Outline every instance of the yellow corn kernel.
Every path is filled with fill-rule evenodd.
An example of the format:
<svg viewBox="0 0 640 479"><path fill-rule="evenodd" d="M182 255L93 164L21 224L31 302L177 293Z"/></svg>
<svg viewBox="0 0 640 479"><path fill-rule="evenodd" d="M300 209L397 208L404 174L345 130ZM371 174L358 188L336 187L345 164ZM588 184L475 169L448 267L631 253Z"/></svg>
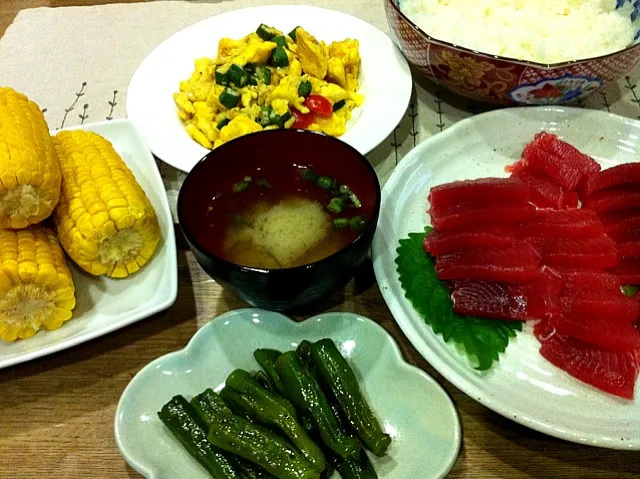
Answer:
<svg viewBox="0 0 640 479"><path fill-rule="evenodd" d="M59 167L44 116L38 106L24 95L6 87L0 87L0 228L20 229L40 222L50 216L59 199L61 179Z"/></svg>
<svg viewBox="0 0 640 479"><path fill-rule="evenodd" d="M75 291L71 273L65 261L64 253L54 231L48 228L37 225L19 230L0 230L0 339L7 341L29 338L43 327L50 330L60 328L64 322L71 318L75 302Z"/></svg>
<svg viewBox="0 0 640 479"><path fill-rule="evenodd" d="M54 139L54 144L59 160L63 179L60 202L54 213L54 220L61 243L67 253L82 269L94 275L106 275L110 277L124 277L140 268L153 256L160 239L160 229L157 217L150 202L132 173L114 149L110 142L95 133L77 130L59 132Z"/></svg>

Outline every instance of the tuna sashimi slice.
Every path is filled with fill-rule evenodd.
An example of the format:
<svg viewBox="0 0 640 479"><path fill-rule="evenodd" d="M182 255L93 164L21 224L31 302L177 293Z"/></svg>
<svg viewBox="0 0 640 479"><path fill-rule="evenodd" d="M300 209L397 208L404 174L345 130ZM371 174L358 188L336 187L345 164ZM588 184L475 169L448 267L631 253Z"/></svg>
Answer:
<svg viewBox="0 0 640 479"><path fill-rule="evenodd" d="M640 241L640 229L633 229L625 231L623 228L618 229L614 228L610 228L607 234L610 237L620 244L632 242ZM607 229L605 225L605 231Z"/></svg>
<svg viewBox="0 0 640 479"><path fill-rule="evenodd" d="M620 258L633 257L640 257L640 241L634 241L630 242L624 242L618 244L618 255Z"/></svg>
<svg viewBox="0 0 640 479"><path fill-rule="evenodd" d="M619 292L614 294L614 293L595 294L587 297L582 293L577 296L571 297L566 296L561 299L561 304L564 315L568 318L579 320L586 317L606 318L617 321L631 323L635 321L638 317L638 310L639 306L636 301Z"/></svg>
<svg viewBox="0 0 640 479"><path fill-rule="evenodd" d="M512 173L512 177L518 178L529 185L531 188L531 202L538 207L543 208L547 208L562 209L565 205L565 200L566 194L564 188L557 182L544 173L524 166L519 162L514 165L509 169ZM577 207L577 194L575 200Z"/></svg>
<svg viewBox="0 0 640 479"><path fill-rule="evenodd" d="M640 333L631 322L616 320L615 318L605 317L586 316L578 317L572 316L554 315L549 321L550 326L554 328L557 333L563 335L578 339L592 345L597 346L615 351L623 351L627 350L640 349Z"/></svg>
<svg viewBox="0 0 640 479"><path fill-rule="evenodd" d="M536 209L531 203L526 204L485 207L479 207L467 204L450 207L439 210L437 212L429 211L431 218L431 224L435 229L440 230L462 229L486 225L497 225L513 223L517 221L525 219L535 215Z"/></svg>
<svg viewBox="0 0 640 479"><path fill-rule="evenodd" d="M531 282L510 284L463 280L454 282L454 290L452 294L454 309L458 314L508 320L525 320L542 318L551 311L557 310L560 285L558 281L543 276Z"/></svg>
<svg viewBox="0 0 640 479"><path fill-rule="evenodd" d="M541 335L542 328L539 328L538 332L542 343L540 350L541 355L554 365L580 380L608 393L628 399L633 399L636 379L638 375L638 353L634 351L612 351L588 344L582 341L557 334Z"/></svg>
<svg viewBox="0 0 640 479"><path fill-rule="evenodd" d="M553 154L541 148L534 142L526 146L523 152L523 163L527 166L545 173L560 185L565 190L569 190L576 188L584 174L579 170L570 168L569 165L565 165L562 159Z"/></svg>
<svg viewBox="0 0 640 479"><path fill-rule="evenodd" d="M523 221L519 224L518 233L521 237L543 237L547 238L590 237L600 236L604 234L604 227L598 216L595 212L585 209L563 210L550 210L539 210L535 216Z"/></svg>
<svg viewBox="0 0 640 479"><path fill-rule="evenodd" d="M584 174L596 174L601 171L601 167L594 159L578 150L577 148L566 142L559 139L556 135L545 132L540 132L534 136L534 140L544 149L553 153L567 163L571 164L575 167L583 170ZM574 188L568 188L571 190Z"/></svg>
<svg viewBox="0 0 640 479"><path fill-rule="evenodd" d="M624 210L626 211L615 212L607 214L601 216L607 235L619 242L632 241L640 232L640 210Z"/></svg>
<svg viewBox="0 0 640 479"><path fill-rule="evenodd" d="M588 208L599 214L609 213L609 212L636 208L640 208L640 184L634 185L620 186L598 191L583 200L583 207Z"/></svg>
<svg viewBox="0 0 640 479"><path fill-rule="evenodd" d="M564 208L571 209L575 209L579 207L579 202L580 202L578 193L574 192L567 192L566 194L565 192L564 203Z"/></svg>
<svg viewBox="0 0 640 479"><path fill-rule="evenodd" d="M629 257L627 258L622 258L618 266L609 270L609 272L617 276L619 279L622 285L640 285L640 258Z"/></svg>
<svg viewBox="0 0 640 479"><path fill-rule="evenodd" d="M640 229L634 230L635 229L624 231L622 229L618 230L611 228L610 231L611 233L606 234L613 239L619 244L634 242L640 241Z"/></svg>
<svg viewBox="0 0 640 479"><path fill-rule="evenodd" d="M584 184L580 190L581 198L587 198L595 192L615 186L632 183L640 183L640 163L634 162L620 165L605 169L599 173L590 177ZM636 185L636 189L640 187L640 185Z"/></svg>
<svg viewBox="0 0 640 479"><path fill-rule="evenodd" d="M557 315L562 313L552 313L543 319L535 323L533 332L535 337L541 343L545 341L555 334L555 330L551 324L552 319Z"/></svg>
<svg viewBox="0 0 640 479"><path fill-rule="evenodd" d="M516 203L520 204L528 202L530 197L530 189L527 184L515 178L479 178L481 179L458 181L444 184L431 188L428 198L432 211L436 211L465 203L480 206L500 205Z"/></svg>
<svg viewBox="0 0 640 479"><path fill-rule="evenodd" d="M569 192L576 189L584 177L601 171L599 164L594 160L567 143L560 140L557 136L544 132L535 135L534 141L527 146L523 153L523 163L527 166L542 171L556 181Z"/></svg>
<svg viewBox="0 0 640 479"><path fill-rule="evenodd" d="M469 205L454 206L440 210L437 212L429 211L431 218L431 225L438 230L447 230L469 228L480 226L501 225L512 223L528 218L535 215L536 209L532 204L528 203L527 204L502 206L498 207L475 208Z"/></svg>
<svg viewBox="0 0 640 479"><path fill-rule="evenodd" d="M554 268L554 271L561 277L562 285L561 295L565 296L588 296L594 293L620 293L622 284L617 276L603 271L591 270L573 270L562 268Z"/></svg>
<svg viewBox="0 0 640 479"><path fill-rule="evenodd" d="M585 269L603 269L613 267L618 263L616 242L604 235L599 237L589 238L528 238L527 242L539 250L542 256L543 265Z"/></svg>
<svg viewBox="0 0 640 479"><path fill-rule="evenodd" d="M527 244L519 244L514 246L487 248L477 248L457 251L437 257L435 269L439 279L444 280L482 280L492 282L501 282L508 283L523 282L535 279L541 274L539 266L539 254Z"/></svg>
<svg viewBox="0 0 640 479"><path fill-rule="evenodd" d="M438 256L455 251L463 249L486 247L493 247L513 245L521 241L515 237L515 231L514 227L505 226L501 227L494 227L466 230L457 230L443 231L433 230L425 236L423 245L426 252L434 256Z"/></svg>

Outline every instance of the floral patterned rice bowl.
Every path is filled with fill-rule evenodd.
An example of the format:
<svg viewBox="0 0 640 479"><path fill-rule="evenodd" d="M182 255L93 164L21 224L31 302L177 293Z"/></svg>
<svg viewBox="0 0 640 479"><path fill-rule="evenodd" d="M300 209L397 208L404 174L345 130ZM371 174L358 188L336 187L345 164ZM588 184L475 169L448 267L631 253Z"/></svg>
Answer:
<svg viewBox="0 0 640 479"><path fill-rule="evenodd" d="M385 8L393 39L410 63L431 80L462 96L483 102L505 105L511 104L538 105L560 104L583 98L609 82L616 81L632 70L640 60L640 2L634 2L635 10L632 17L639 32L634 43L622 51L594 58L548 65L534 62L517 60L478 52L430 37L408 18L400 9L401 0L385 0ZM629 0L614 0L619 7Z"/></svg>

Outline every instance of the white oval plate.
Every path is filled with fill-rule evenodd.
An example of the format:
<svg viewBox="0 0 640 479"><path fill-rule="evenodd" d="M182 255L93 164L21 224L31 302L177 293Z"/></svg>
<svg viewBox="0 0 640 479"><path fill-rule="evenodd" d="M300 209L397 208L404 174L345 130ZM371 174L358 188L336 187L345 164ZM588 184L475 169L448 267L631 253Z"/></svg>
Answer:
<svg viewBox="0 0 640 479"><path fill-rule="evenodd" d="M184 450L158 418L157 411L176 394L189 398L209 387L221 388L227 376L237 367L253 371L259 368L252 355L256 348L274 348L284 351L294 349L304 338L313 341L328 337L333 339L353 366L365 394L393 440L387 458L371 458L380 476L389 479L426 478L444 478L453 466L459 451L461 436L459 420L453 404L442 388L426 373L406 363L393 339L380 326L368 319L351 313L330 313L319 315L298 324L281 314L258 309L241 309L224 314L211 321L196 333L184 349L160 357L143 368L132 380L124 391L117 407L115 421L115 439L120 452L133 468L148 478L209 478L208 474Z"/></svg>
<svg viewBox="0 0 640 479"><path fill-rule="evenodd" d="M596 159L605 167L637 160L640 154L640 122L599 111L554 107L531 107L497 110L464 120L420 144L404 158L385 185L378 229L373 243L374 269L382 294L397 322L417 350L446 378L469 396L506 417L538 431L574 442L617 449L640 449L640 398L632 402L606 394L579 381L547 362L539 353L539 344L528 327L512 341L498 362L486 373L477 372L457 349L434 333L405 297L398 278L395 261L399 241L410 233L423 231L429 220L427 213L427 194L432 186L456 180L506 176L504 167L520 158L524 146L541 130L552 132ZM640 387L636 387L636 395L640 397Z"/></svg>
<svg viewBox="0 0 640 479"><path fill-rule="evenodd" d="M164 186L154 159L133 125L127 120L114 120L68 128L72 130L81 129L97 133L109 140L131 170L147 195L157 215L161 230L161 241L152 260L137 273L124 279L115 279L93 276L81 270L67 257L75 285L77 305L73 312L73 318L56 331L41 330L31 338L8 343L0 341L0 369L66 349L116 330L159 312L171 306L177 297L177 260L174 227Z"/></svg>
<svg viewBox="0 0 640 479"><path fill-rule="evenodd" d="M366 155L384 140L399 123L409 103L412 87L411 73L407 62L392 41L382 32L364 21L340 12L309 6L286 6L274 5L235 10L206 19L175 34L155 48L136 70L129 85L126 104L127 115L141 131L154 154L170 165L187 172L209 151L191 139L177 115L172 95L178 91L180 82L190 77L194 69L194 59L202 57L216 57L218 41L223 37L240 38L255 30L259 24L265 23L287 32L300 24L320 40L331 42L349 37L359 40L362 62L359 92L366 97L362 106L354 110L346 133L339 138Z"/></svg>

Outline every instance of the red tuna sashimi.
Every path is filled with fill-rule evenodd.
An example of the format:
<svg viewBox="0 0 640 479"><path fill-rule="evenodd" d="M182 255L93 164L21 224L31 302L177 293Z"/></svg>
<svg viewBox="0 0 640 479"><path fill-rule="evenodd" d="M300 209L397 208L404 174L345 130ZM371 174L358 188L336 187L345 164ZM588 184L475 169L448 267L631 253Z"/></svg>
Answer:
<svg viewBox="0 0 640 479"><path fill-rule="evenodd" d="M594 293L600 293L607 292L620 293L622 284L617 276L603 271L591 270L573 270L562 268L554 268L554 271L560 276L563 286L561 292L562 296L588 296Z"/></svg>
<svg viewBox="0 0 640 479"><path fill-rule="evenodd" d="M436 272L440 280L479 280L508 283L523 282L535 279L540 276L539 257L537 252L525 243L512 246L489 248L479 248L462 250L440 256L436 260Z"/></svg>
<svg viewBox="0 0 640 479"><path fill-rule="evenodd" d="M564 208L570 209L574 209L578 208L579 204L579 195L575 192L568 192L565 194L564 201Z"/></svg>
<svg viewBox="0 0 640 479"><path fill-rule="evenodd" d="M624 232L624 228L618 229L614 227L609 229L609 230L606 234L620 244L632 242L640 241L640 229L633 229L625 231ZM605 231L607 231L607 227L605 225Z"/></svg>
<svg viewBox="0 0 640 479"><path fill-rule="evenodd" d="M464 229L484 225L502 225L511 223L528 218L535 215L536 209L531 203L526 204L485 207L478 208L473 205L460 205L441 209L436 212L430 211L431 221L432 226L438 230Z"/></svg>
<svg viewBox="0 0 640 479"><path fill-rule="evenodd" d="M633 399L636 379L638 375L638 364L639 360L637 351L612 351L587 344L582 341L557 334L540 335L542 345L539 351L543 357L556 366L578 379L608 393L628 399ZM540 327L539 334L544 330Z"/></svg>
<svg viewBox="0 0 640 479"><path fill-rule="evenodd" d="M565 200L566 194L561 185L544 173L524 166L520 163L517 163L507 170L512 172L512 176L520 179L531 187L531 202L538 207L543 208L547 208L562 209L565 205Z"/></svg>
<svg viewBox="0 0 640 479"><path fill-rule="evenodd" d="M561 305L564 315L568 318L579 320L585 317L608 318L622 322L633 323L638 317L638 310L639 306L636 301L619 292L617 293L607 293L595 294L588 296L579 293L575 296L566 296L561 299Z"/></svg>
<svg viewBox="0 0 640 479"><path fill-rule="evenodd" d="M584 177L601 171L599 164L594 160L567 143L560 140L557 136L544 132L535 135L534 141L527 146L523 153L523 163L527 166L544 172L568 191L572 191L576 189Z"/></svg>
<svg viewBox="0 0 640 479"><path fill-rule="evenodd" d="M441 209L463 204L469 204L487 206L491 205L520 204L528 202L530 197L530 188L526 183L514 178L481 178L473 180L456 181L431 188L428 198L432 211L437 211Z"/></svg>
<svg viewBox="0 0 640 479"><path fill-rule="evenodd" d="M535 323L533 333L536 338L541 343L546 340L550 337L555 334L556 331L550 323L551 323L552 318L561 313L552 313L541 320Z"/></svg>
<svg viewBox="0 0 640 479"><path fill-rule="evenodd" d="M583 207L588 208L601 215L605 213L636 208L640 208L640 185L634 185L632 186L626 185L598 191L583 200Z"/></svg>
<svg viewBox="0 0 640 479"><path fill-rule="evenodd" d="M581 198L586 199L591 195L597 191L616 186L632 183L640 183L640 163L634 162L620 165L608 168L589 178L580 189ZM638 184L635 189L640 188Z"/></svg>
<svg viewBox="0 0 640 479"><path fill-rule="evenodd" d="M627 243L636 242L640 241L640 229L634 230L623 231L623 229L617 230L611 228L610 233L606 233L619 244ZM605 230L606 232L606 225Z"/></svg>
<svg viewBox="0 0 640 479"><path fill-rule="evenodd" d="M463 280L454 282L454 290L452 294L455 312L464 315L510 320L525 320L542 318L551 311L557 310L560 285L556 278L548 278L543 276L537 280L525 283L518 283L510 284Z"/></svg>
<svg viewBox="0 0 640 479"><path fill-rule="evenodd" d="M633 324L627 321L621 321L614 318L589 316L576 317L572 316L554 315L549 321L549 325L554 328L557 333L563 335L578 339L587 343L614 351L619 351L640 349L640 332L635 328Z"/></svg>
<svg viewBox="0 0 640 479"><path fill-rule="evenodd" d="M639 234L640 230L640 210L632 210L628 211L615 212L607 214L601 216L607 235L619 242L633 241Z"/></svg>
<svg viewBox="0 0 640 479"><path fill-rule="evenodd" d="M604 235L599 237L589 238L528 238L526 241L539 250L542 256L542 264L549 266L586 269L603 269L616 266L618 262L616 242Z"/></svg>
<svg viewBox="0 0 640 479"><path fill-rule="evenodd" d="M556 135L545 132L539 132L534 138L542 148L553 153L557 156L561 158L566 162L574 165L575 167L583 170L585 174L592 175L601 172L601 167L594 159L580 151L570 144L559 139ZM574 188L568 188L570 191Z"/></svg>
<svg viewBox="0 0 640 479"><path fill-rule="evenodd" d="M619 279L622 285L640 285L640 258L630 257L626 258L622 258L618 266L609 270L609 272L617 276Z"/></svg>
<svg viewBox="0 0 640 479"><path fill-rule="evenodd" d="M505 226L503 227L493 227L474 230L461 230L441 231L433 230L425 236L423 245L426 252L434 256L438 256L458 250L462 249L505 246L514 245L520 241L515 236L515 231L513 227Z"/></svg>
<svg viewBox="0 0 640 479"><path fill-rule="evenodd" d="M553 238L576 237L594 237L604 235L604 226L595 212L584 209L575 209L573 210L539 210L535 216L523 221L519 224L518 233L521 237L538 237Z"/></svg>
<svg viewBox="0 0 640 479"><path fill-rule="evenodd" d="M618 254L619 258L634 257L640 257L640 241L634 241L630 242L618 243Z"/></svg>

